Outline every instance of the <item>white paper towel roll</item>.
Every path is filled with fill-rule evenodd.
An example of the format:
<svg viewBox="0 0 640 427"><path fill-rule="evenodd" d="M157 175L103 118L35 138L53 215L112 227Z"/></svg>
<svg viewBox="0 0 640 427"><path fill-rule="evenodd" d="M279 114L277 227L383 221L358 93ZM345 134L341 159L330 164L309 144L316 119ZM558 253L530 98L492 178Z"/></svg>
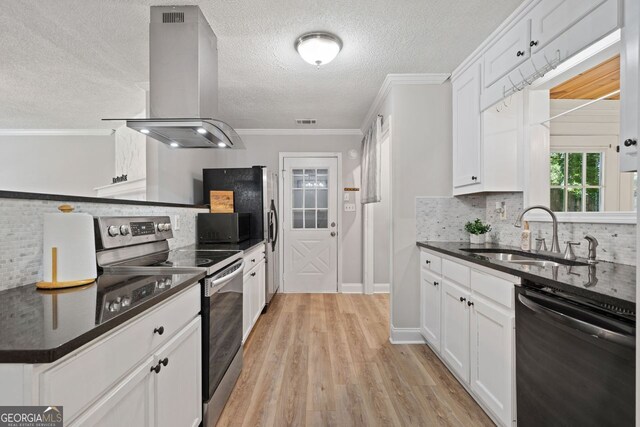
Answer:
<svg viewBox="0 0 640 427"><path fill-rule="evenodd" d="M43 249L43 257L44 273L43 282L38 282L38 287L45 288L59 288L82 285L92 282L97 276L95 242L93 220L93 216L82 213L70 213L74 209L67 205L63 205L58 208L64 213L45 214L44 218Z"/></svg>

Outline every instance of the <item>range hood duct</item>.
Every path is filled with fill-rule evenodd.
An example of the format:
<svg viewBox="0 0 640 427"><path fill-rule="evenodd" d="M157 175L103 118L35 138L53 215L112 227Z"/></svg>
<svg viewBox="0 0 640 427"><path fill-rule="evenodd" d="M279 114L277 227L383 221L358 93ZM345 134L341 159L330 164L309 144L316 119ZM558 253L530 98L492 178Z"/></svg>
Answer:
<svg viewBox="0 0 640 427"><path fill-rule="evenodd" d="M152 6L150 17L150 69L149 118L123 119L128 127L175 148L244 148L242 140L232 127L220 120L215 119L218 115L218 73L217 38L198 6Z"/></svg>

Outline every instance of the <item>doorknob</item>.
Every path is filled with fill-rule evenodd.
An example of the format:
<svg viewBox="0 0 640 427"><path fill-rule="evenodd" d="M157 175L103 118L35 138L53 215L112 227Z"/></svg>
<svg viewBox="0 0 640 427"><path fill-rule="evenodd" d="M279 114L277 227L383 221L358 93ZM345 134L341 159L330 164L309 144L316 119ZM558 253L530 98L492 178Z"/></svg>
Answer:
<svg viewBox="0 0 640 427"><path fill-rule="evenodd" d="M337 233L332 231L330 234L332 237L335 237Z"/></svg>
<svg viewBox="0 0 640 427"><path fill-rule="evenodd" d="M331 227L335 227L336 225L335 221L334 223L333 221L331 224Z"/></svg>

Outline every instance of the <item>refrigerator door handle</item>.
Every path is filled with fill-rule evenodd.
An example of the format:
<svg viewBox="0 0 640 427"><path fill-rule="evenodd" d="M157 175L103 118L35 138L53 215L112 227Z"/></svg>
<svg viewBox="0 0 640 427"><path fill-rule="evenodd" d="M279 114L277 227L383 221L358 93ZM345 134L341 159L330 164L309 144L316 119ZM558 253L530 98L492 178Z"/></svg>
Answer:
<svg viewBox="0 0 640 427"><path fill-rule="evenodd" d="M274 224L274 235L272 243L272 250L275 250L279 233L279 221L277 211L273 202L272 200L272 212L275 219Z"/></svg>

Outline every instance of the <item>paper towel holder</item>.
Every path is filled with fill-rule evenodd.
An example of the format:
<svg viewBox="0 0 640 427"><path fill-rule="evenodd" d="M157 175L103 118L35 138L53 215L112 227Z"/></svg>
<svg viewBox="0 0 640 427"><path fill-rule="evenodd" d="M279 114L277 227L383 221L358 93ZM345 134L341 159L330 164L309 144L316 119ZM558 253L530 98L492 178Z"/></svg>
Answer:
<svg viewBox="0 0 640 427"><path fill-rule="evenodd" d="M61 282L57 280L58 260L58 247L51 247L51 254L52 266L51 275L51 282L41 281L36 283L36 287L40 289L62 289L86 285L95 282L95 278L71 281L63 281ZM75 209L70 205L64 204L57 207L60 211L66 214L70 213Z"/></svg>

